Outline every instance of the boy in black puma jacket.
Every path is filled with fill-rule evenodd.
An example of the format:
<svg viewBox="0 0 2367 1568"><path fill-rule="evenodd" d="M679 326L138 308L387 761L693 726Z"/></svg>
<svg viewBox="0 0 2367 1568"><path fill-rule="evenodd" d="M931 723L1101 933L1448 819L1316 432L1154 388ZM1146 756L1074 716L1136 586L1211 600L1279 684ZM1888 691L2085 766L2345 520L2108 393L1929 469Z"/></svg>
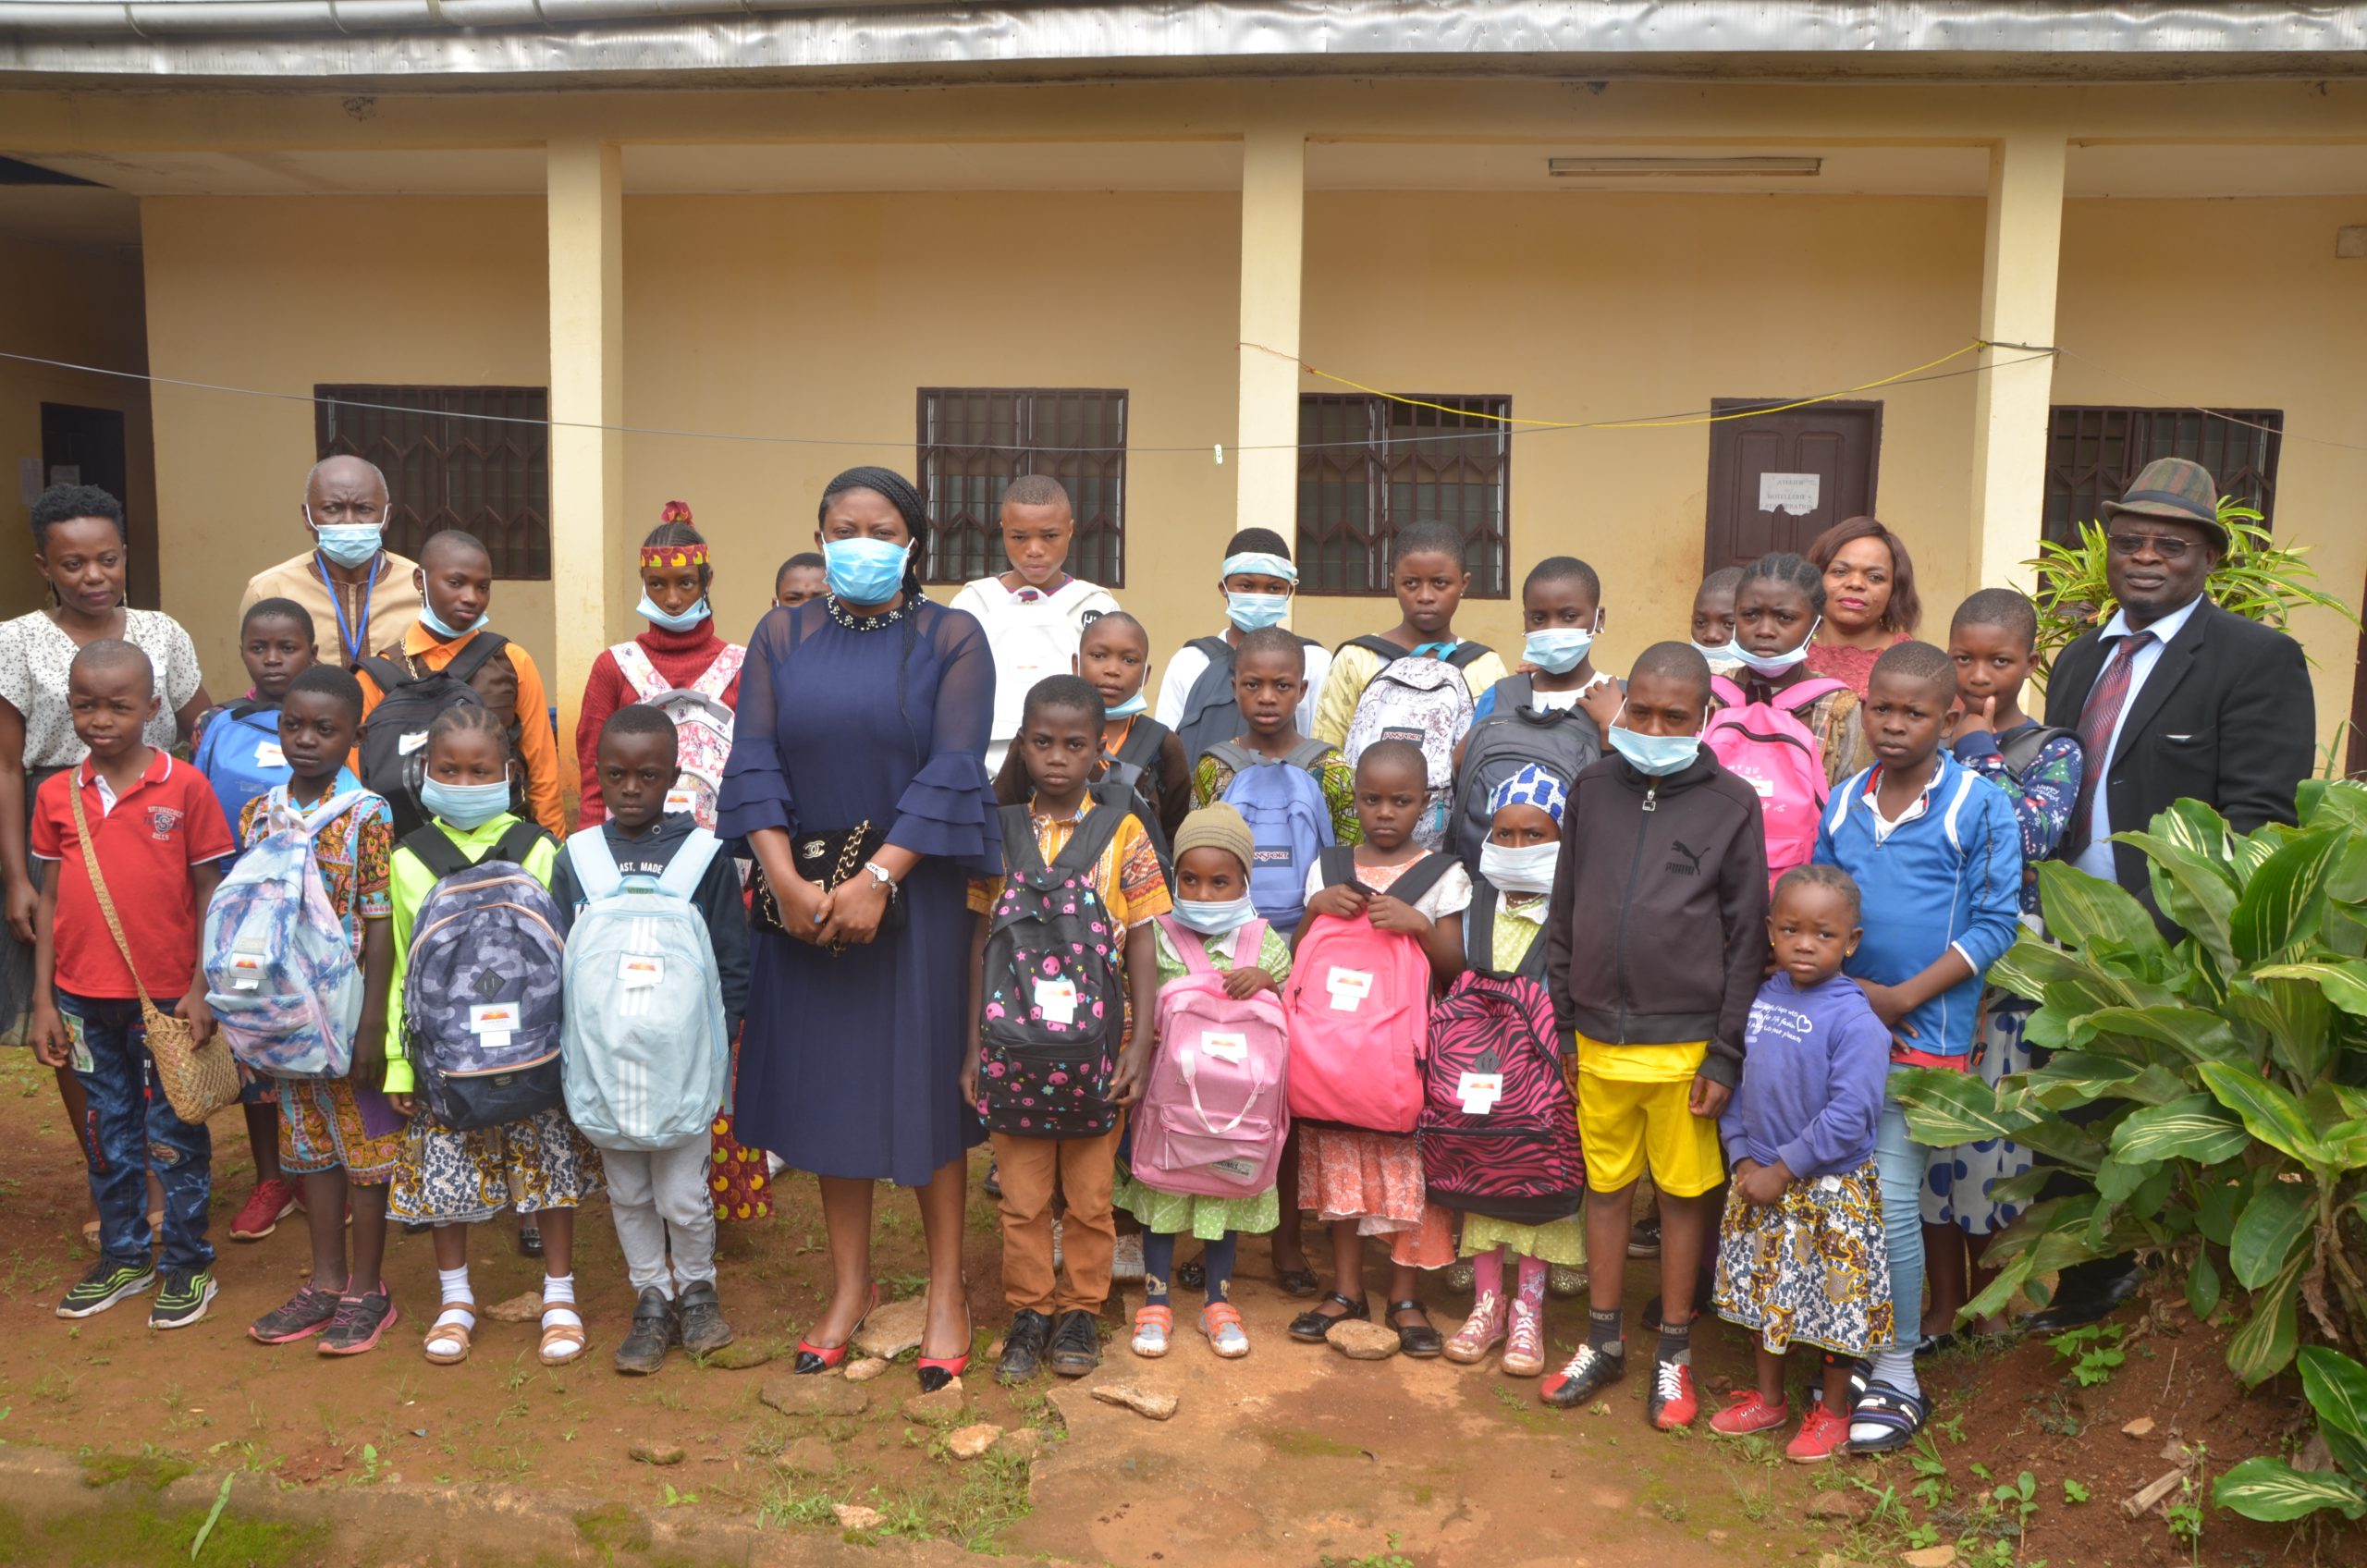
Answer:
<svg viewBox="0 0 2367 1568"><path fill-rule="evenodd" d="M1577 1067L1579 1124L1588 1177L1589 1331L1587 1343L1540 1390L1550 1404L1577 1406L1625 1374L1625 1349L1620 1301L1634 1183L1650 1166L1662 1217L1662 1312L1650 1416L1662 1430L1690 1425L1698 1408L1689 1368L1689 1332L1712 1194L1724 1177L1716 1121L1742 1072L1744 1031L1768 954L1765 838L1757 793L1698 744L1711 703L1709 665L1687 643L1662 643L1647 649L1632 670L1625 705L1604 737L1613 752L1580 773L1572 788L1547 928L1547 986Z"/></svg>

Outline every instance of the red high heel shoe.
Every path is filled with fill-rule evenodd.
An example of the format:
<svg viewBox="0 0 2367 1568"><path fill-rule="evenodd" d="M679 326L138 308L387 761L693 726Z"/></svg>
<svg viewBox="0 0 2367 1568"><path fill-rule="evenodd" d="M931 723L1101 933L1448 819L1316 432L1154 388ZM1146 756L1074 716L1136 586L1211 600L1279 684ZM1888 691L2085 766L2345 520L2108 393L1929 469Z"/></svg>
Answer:
<svg viewBox="0 0 2367 1568"><path fill-rule="evenodd" d="M960 1355L950 1357L921 1356L917 1363L918 1382L923 1393L933 1393L947 1386L965 1371L971 1359L970 1345L975 1341L975 1327L965 1307L965 1347Z"/></svg>
<svg viewBox="0 0 2367 1568"><path fill-rule="evenodd" d="M836 1369L846 1361L852 1341L871 1314L879 1305L879 1289L876 1281L870 1286L869 1298L864 1313L849 1331L845 1341L835 1346L817 1346L801 1338L797 1350L793 1369L796 1375L815 1375Z"/></svg>

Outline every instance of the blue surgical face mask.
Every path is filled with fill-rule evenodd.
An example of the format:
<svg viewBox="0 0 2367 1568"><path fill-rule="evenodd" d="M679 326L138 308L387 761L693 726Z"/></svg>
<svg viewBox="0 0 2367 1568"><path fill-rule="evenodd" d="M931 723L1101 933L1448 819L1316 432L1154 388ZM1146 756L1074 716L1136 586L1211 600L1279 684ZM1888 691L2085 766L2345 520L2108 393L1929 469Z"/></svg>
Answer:
<svg viewBox="0 0 2367 1568"><path fill-rule="evenodd" d="M1220 936L1239 928L1257 916L1252 898L1245 897L1221 902L1181 900L1174 900L1173 913L1179 922L1194 931L1208 936Z"/></svg>
<svg viewBox="0 0 2367 1568"><path fill-rule="evenodd" d="M645 591L637 606L637 613L656 626L672 631L688 631L711 617L712 612L707 598L704 595L686 610L676 615L664 611Z"/></svg>
<svg viewBox="0 0 2367 1568"><path fill-rule="evenodd" d="M1740 658L1739 649L1732 643L1718 644L1706 644L1696 640L1689 643L1694 650L1712 665L1735 662Z"/></svg>
<svg viewBox="0 0 2367 1568"><path fill-rule="evenodd" d="M436 613L432 603L423 594L420 619L441 639L448 640L461 637L484 626L489 619L489 613L481 613L476 619L468 626L456 628L444 621Z"/></svg>
<svg viewBox="0 0 2367 1568"><path fill-rule="evenodd" d="M431 778L423 780L420 789L421 804L430 815L463 830L477 828L509 809L512 787L507 779L491 783L469 785L448 784Z"/></svg>
<svg viewBox="0 0 2367 1568"><path fill-rule="evenodd" d="M1227 591L1228 619L1235 628L1245 632L1256 631L1278 625L1288 614L1290 595Z"/></svg>
<svg viewBox="0 0 2367 1568"><path fill-rule="evenodd" d="M1106 718L1112 720L1122 719L1139 716L1147 710L1147 701L1144 692L1138 690L1134 696L1115 705L1105 706Z"/></svg>
<svg viewBox="0 0 2367 1568"><path fill-rule="evenodd" d="M1524 659L1554 675L1565 674L1576 668L1585 658L1596 635L1594 629L1551 628L1527 632L1524 643Z"/></svg>
<svg viewBox="0 0 2367 1568"><path fill-rule="evenodd" d="M1666 777L1683 770L1698 757L1700 743L1698 733L1679 736L1653 736L1633 731L1615 720L1604 736L1613 748L1638 772L1653 777Z"/></svg>
<svg viewBox="0 0 2367 1568"><path fill-rule="evenodd" d="M339 523L315 525L316 547L326 559L340 567L358 568L378 555L383 544L383 526L379 524ZM310 513L307 506L306 515L309 521Z"/></svg>
<svg viewBox="0 0 2367 1568"><path fill-rule="evenodd" d="M1746 650L1737 639L1724 656L1736 658L1745 666L1761 676L1772 677L1783 674L1800 665L1806 658L1822 618L1819 616L1812 619L1810 626L1798 645L1790 651L1766 655L1755 655Z"/></svg>
<svg viewBox="0 0 2367 1568"><path fill-rule="evenodd" d="M823 547L827 581L832 593L843 603L865 606L884 604L896 596L901 584L912 546L865 537L825 541Z"/></svg>

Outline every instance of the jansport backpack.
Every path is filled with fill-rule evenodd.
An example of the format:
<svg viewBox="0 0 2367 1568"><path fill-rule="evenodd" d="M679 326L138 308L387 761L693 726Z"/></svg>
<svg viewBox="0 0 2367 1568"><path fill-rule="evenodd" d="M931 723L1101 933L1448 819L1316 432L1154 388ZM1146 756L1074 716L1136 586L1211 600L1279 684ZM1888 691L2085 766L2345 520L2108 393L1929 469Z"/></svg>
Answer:
<svg viewBox="0 0 2367 1568"><path fill-rule="evenodd" d="M1378 740L1403 740L1418 746L1424 756L1431 802L1412 837L1424 849L1438 850L1446 843L1447 808L1454 775L1453 753L1471 725L1475 703L1462 668L1490 651L1478 643L1464 643L1443 658L1412 655L1379 636L1354 639L1349 645L1366 648L1382 656L1385 664L1361 694L1347 733L1343 754L1352 765Z"/></svg>
<svg viewBox="0 0 2367 1568"><path fill-rule="evenodd" d="M1366 918L1347 920L1317 916L1303 930L1283 999L1289 1035L1288 1105L1292 1117L1392 1134L1414 1132L1425 1098L1421 1063L1426 1053L1432 986L1429 959L1414 937L1376 930ZM1388 892L1409 904L1418 900L1453 864L1444 856L1431 853L1404 870ZM1337 847L1323 852L1320 863L1326 887L1355 882L1353 848Z"/></svg>
<svg viewBox="0 0 2367 1568"><path fill-rule="evenodd" d="M1041 1137L1097 1136L1116 1125L1109 1091L1125 1026L1119 946L1125 937L1090 882L1096 864L1128 816L1124 796L1106 784L1093 790L1095 809L1085 814L1058 856L1047 866L1025 804L1001 808L1006 869L1005 887L992 912L983 965L978 1109L988 1130Z"/></svg>
<svg viewBox="0 0 2367 1568"><path fill-rule="evenodd" d="M363 979L345 929L330 903L318 866L314 840L328 824L374 797L358 790L337 793L306 814L274 802L270 833L245 851L223 876L206 910L202 946L208 1004L234 1056L251 1070L279 1078L339 1079L349 1072L363 999ZM349 864L356 864L362 814L356 813L350 829Z"/></svg>
<svg viewBox="0 0 2367 1568"><path fill-rule="evenodd" d="M1573 1096L1558 1054L1552 1008L1543 984L1546 944L1541 931L1517 970L1506 974L1490 967L1498 900L1493 888L1481 885L1466 914L1466 945L1475 962L1430 1012L1424 1103L1417 1133L1427 1194L1441 1205L1517 1223L1539 1224L1576 1213L1586 1183Z"/></svg>
<svg viewBox="0 0 2367 1568"><path fill-rule="evenodd" d="M282 753L278 727L278 707L251 699L230 704L208 715L191 759L197 769L206 777L234 832L246 804L288 778L291 771Z"/></svg>
<svg viewBox="0 0 2367 1568"><path fill-rule="evenodd" d="M1453 851L1475 875L1492 823L1488 802L1495 789L1523 766L1534 765L1555 776L1567 790L1581 771L1602 755L1602 739L1593 717L1578 705L1541 713L1533 708L1534 684L1527 675L1514 675L1496 684L1494 704L1487 714L1475 719L1466 738L1452 815Z"/></svg>
<svg viewBox="0 0 2367 1568"><path fill-rule="evenodd" d="M1158 767L1164 741L1171 731L1152 718L1137 717L1119 751L1106 762L1101 779L1123 790L1130 811L1145 828L1164 873L1171 877L1172 853L1159 814Z"/></svg>
<svg viewBox="0 0 2367 1568"><path fill-rule="evenodd" d="M1808 678L1774 693L1772 703L1750 703L1738 686L1722 677L1712 677L1712 691L1722 706L1708 719L1701 742L1725 768L1750 785L1760 798L1771 889L1784 873L1812 859L1819 815L1830 793L1823 756L1800 714L1831 692L1846 690L1845 682L1826 678Z"/></svg>
<svg viewBox="0 0 2367 1568"><path fill-rule="evenodd" d="M1234 771L1221 798L1242 814L1253 835L1253 863L1249 869L1250 894L1259 917L1285 934L1294 934L1304 918L1307 873L1335 840L1329 803L1310 768L1334 749L1324 742L1305 739L1282 760L1269 760L1231 741L1210 747L1208 753Z"/></svg>
<svg viewBox="0 0 2367 1568"><path fill-rule="evenodd" d="M399 840L437 877L414 916L403 991L406 1050L429 1114L444 1129L467 1131L500 1125L559 1106L564 1098L561 1064L563 946L559 913L546 888L523 868L523 860L547 833L530 820L514 823L479 862L472 863L441 828L430 824Z"/></svg>
<svg viewBox="0 0 2367 1568"><path fill-rule="evenodd" d="M637 643L628 641L608 650L641 704L657 707L676 724L677 760L682 775L666 799L667 811L689 811L699 827L712 831L717 822L717 802L732 740L734 714L722 699L742 668L746 650L738 644L727 644L706 669L687 688L671 688Z"/></svg>
<svg viewBox="0 0 2367 1568"><path fill-rule="evenodd" d="M1186 646L1201 652L1208 662L1186 694L1184 711L1176 729L1188 762L1196 766L1198 758L1220 742L1235 740L1246 729L1233 690L1235 650L1221 635L1192 640ZM1322 646L1315 639L1300 638L1303 646Z"/></svg>
<svg viewBox="0 0 2367 1568"><path fill-rule="evenodd" d="M604 828L571 835L563 848L585 900L565 941L562 989L562 1065L568 1115L590 1143L606 1149L661 1150L707 1137L726 1097L730 1056L717 965L704 914L692 900L720 846L710 831L693 828L658 877L622 876Z"/></svg>
<svg viewBox="0 0 2367 1568"><path fill-rule="evenodd" d="M1162 915L1159 924L1188 972L1161 988L1158 998L1158 1044L1140 1108L1131 1121L1131 1169L1135 1178L1157 1191L1217 1197L1251 1197L1273 1187L1289 1126L1286 1095L1288 1051L1282 1001L1270 988L1236 1000L1226 992L1224 976L1208 958L1202 936ZM1235 967L1256 964L1268 926L1263 920L1251 920L1234 937Z"/></svg>
<svg viewBox="0 0 2367 1568"><path fill-rule="evenodd" d="M383 695L361 728L358 749L362 784L388 801L395 836L401 841L430 822L419 795L425 773L425 747L430 726L445 710L460 704L484 705L469 682L477 670L508 643L501 635L482 630L442 670L413 669L396 657L379 654L362 660L360 668L370 675Z"/></svg>

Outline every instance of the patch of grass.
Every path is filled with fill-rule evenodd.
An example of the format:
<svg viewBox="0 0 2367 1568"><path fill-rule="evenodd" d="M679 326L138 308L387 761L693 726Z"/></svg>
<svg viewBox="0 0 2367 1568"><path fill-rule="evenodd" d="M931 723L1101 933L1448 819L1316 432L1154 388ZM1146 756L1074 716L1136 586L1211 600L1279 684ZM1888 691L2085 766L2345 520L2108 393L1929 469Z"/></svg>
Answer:
<svg viewBox="0 0 2367 1568"><path fill-rule="evenodd" d="M1280 1427L1264 1427L1257 1430L1257 1435L1260 1441L1276 1453L1294 1458L1365 1458L1366 1451L1355 1444L1330 1438L1317 1432Z"/></svg>
<svg viewBox="0 0 2367 1568"><path fill-rule="evenodd" d="M2127 1357L2120 1346L2124 1329L2118 1323L2090 1324L2053 1337L2046 1341L2060 1358L2073 1363L2068 1378L2081 1387L2092 1387L2107 1382Z"/></svg>
<svg viewBox="0 0 2367 1568"><path fill-rule="evenodd" d="M137 1454L92 1453L81 1457L84 1485L94 1489L126 1482L138 1484L153 1493L192 1473L194 1466L184 1461L153 1452Z"/></svg>
<svg viewBox="0 0 2367 1568"><path fill-rule="evenodd" d="M1562 1430L1562 1425L1549 1411L1523 1396L1514 1389L1500 1382L1491 1386L1490 1394L1503 1413L1525 1432L1542 1434Z"/></svg>
<svg viewBox="0 0 2367 1568"><path fill-rule="evenodd" d="M654 1539L650 1525L634 1510L622 1502L611 1502L573 1513L572 1518L580 1539L602 1554L604 1561L613 1562L619 1551L640 1554L649 1550Z"/></svg>

